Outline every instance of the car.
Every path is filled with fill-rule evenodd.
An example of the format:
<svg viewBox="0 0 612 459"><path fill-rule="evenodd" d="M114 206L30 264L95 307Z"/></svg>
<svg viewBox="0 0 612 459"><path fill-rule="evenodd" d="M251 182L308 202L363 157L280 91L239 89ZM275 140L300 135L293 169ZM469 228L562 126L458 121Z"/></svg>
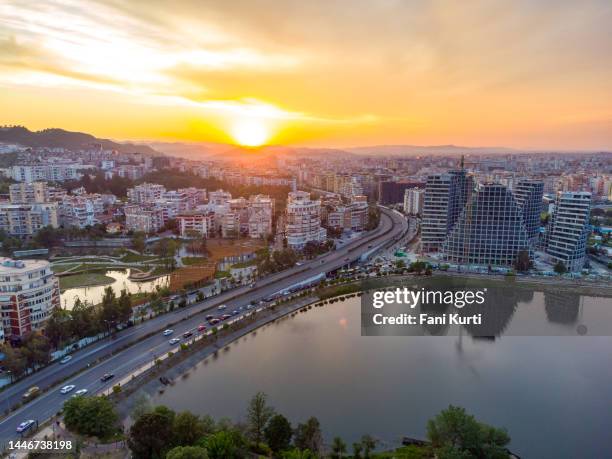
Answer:
<svg viewBox="0 0 612 459"><path fill-rule="evenodd" d="M227 306L224 304L218 306L218 310L222 310L226 309Z"/></svg>
<svg viewBox="0 0 612 459"><path fill-rule="evenodd" d="M212 325L215 325L219 323L221 319L215 318L210 321L211 326Z"/></svg>
<svg viewBox="0 0 612 459"><path fill-rule="evenodd" d="M88 393L88 390L86 389L81 389L77 391L76 391L74 395L72 396L74 397L78 396L82 396Z"/></svg>
<svg viewBox="0 0 612 459"><path fill-rule="evenodd" d="M243 305L242 307L241 305L238 309L238 311L243 311L244 309Z"/></svg>
<svg viewBox="0 0 612 459"><path fill-rule="evenodd" d="M211 321L215 318L214 317L213 315L207 315L205 318L206 320L210 322Z"/></svg>
<svg viewBox="0 0 612 459"><path fill-rule="evenodd" d="M234 316L239 314L239 311L237 310L233 310L232 312L232 316L233 314Z"/></svg>
<svg viewBox="0 0 612 459"><path fill-rule="evenodd" d="M72 391L76 386L74 385L66 385L60 389L60 393L62 394L66 394Z"/></svg>
<svg viewBox="0 0 612 459"><path fill-rule="evenodd" d="M198 331L201 332L206 330L206 326L202 324L203 325L199 325L198 327Z"/></svg>
<svg viewBox="0 0 612 459"><path fill-rule="evenodd" d="M228 314L225 314L221 316L220 317L221 320L226 320L230 318L232 316Z"/></svg>
<svg viewBox="0 0 612 459"><path fill-rule="evenodd" d="M19 433L22 433L30 429L35 423L35 421L33 420L27 420L21 423L20 423L16 430L18 434Z"/></svg>
<svg viewBox="0 0 612 459"><path fill-rule="evenodd" d="M246 306L246 309L249 310L253 308L254 306L250 304Z"/></svg>
<svg viewBox="0 0 612 459"><path fill-rule="evenodd" d="M168 336L172 334L173 332L173 330L171 329L166 329L165 331L164 329L163 336Z"/></svg>
<svg viewBox="0 0 612 459"><path fill-rule="evenodd" d="M255 287L255 283L251 283L250 285L249 283L249 288L251 288L251 289Z"/></svg>
<svg viewBox="0 0 612 459"><path fill-rule="evenodd" d="M105 382L113 378L114 378L115 375L112 373L106 373L100 378L101 382Z"/></svg>
<svg viewBox="0 0 612 459"><path fill-rule="evenodd" d="M183 338L187 338L193 335L193 332L192 331L188 331L182 334Z"/></svg>
<svg viewBox="0 0 612 459"><path fill-rule="evenodd" d="M37 396L40 392L40 388L37 386L32 386L24 393L22 397L25 399L28 399Z"/></svg>
<svg viewBox="0 0 612 459"><path fill-rule="evenodd" d="M172 345L174 345L180 342L180 338L174 338L170 340L169 339L169 344Z"/></svg>
<svg viewBox="0 0 612 459"><path fill-rule="evenodd" d="M59 363L61 364L65 364L69 362L72 358L72 356L70 355L68 355L61 359Z"/></svg>
<svg viewBox="0 0 612 459"><path fill-rule="evenodd" d="M301 262L296 262L295 265L297 266L301 266L304 264Z"/></svg>

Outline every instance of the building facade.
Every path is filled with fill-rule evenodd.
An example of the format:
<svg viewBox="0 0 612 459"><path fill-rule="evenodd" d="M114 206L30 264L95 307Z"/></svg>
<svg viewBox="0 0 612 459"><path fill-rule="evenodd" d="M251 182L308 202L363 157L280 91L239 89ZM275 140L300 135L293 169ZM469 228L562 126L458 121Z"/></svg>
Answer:
<svg viewBox="0 0 612 459"><path fill-rule="evenodd" d="M558 192L553 213L546 238L546 252L556 260L562 262L569 271L574 272L579 271L583 268L586 257L586 244L590 228L589 224L591 203L591 192Z"/></svg>
<svg viewBox="0 0 612 459"><path fill-rule="evenodd" d="M30 332L42 329L54 308L60 307L60 299L59 284L51 269L49 261L40 260L13 260L9 258L0 258L0 298L1 322L5 340L18 340Z"/></svg>
<svg viewBox="0 0 612 459"><path fill-rule="evenodd" d="M289 192L285 220L285 235L287 239L288 246L294 249L299 250L303 249L306 244L311 241L318 242L324 242L326 239L326 231L321 225L321 201L310 200L310 193L302 191Z"/></svg>
<svg viewBox="0 0 612 459"><path fill-rule="evenodd" d="M541 215L543 198L544 182L537 180L520 180L514 190L514 195L517 203L521 209L528 238L533 247L536 245L539 239Z"/></svg>

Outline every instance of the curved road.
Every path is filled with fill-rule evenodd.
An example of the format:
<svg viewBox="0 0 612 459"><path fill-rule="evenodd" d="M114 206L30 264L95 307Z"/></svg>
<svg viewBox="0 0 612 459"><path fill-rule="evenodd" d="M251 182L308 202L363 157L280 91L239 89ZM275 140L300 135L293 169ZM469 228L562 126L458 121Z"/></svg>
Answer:
<svg viewBox="0 0 612 459"><path fill-rule="evenodd" d="M256 288L243 287L226 291L219 295L147 321L134 327L118 332L115 339L108 338L74 353L71 361L63 365L55 363L0 392L0 410L4 410L20 401L23 393L30 387L35 385L47 391L0 421L0 452L7 441L18 438L16 428L19 423L28 419L35 419L42 423L60 410L64 401L77 390L86 388L91 395L107 388L139 367L172 349L168 342L170 338L162 335L161 331L167 328L174 329L173 337L180 337L185 331L194 329L205 322L204 315L219 315L261 299L313 277L322 272L330 272L350 262L357 261L360 257L383 243L399 237L407 230L406 218L386 209L382 209L380 225L376 230L337 250L285 271L268 276L258 281ZM60 394L59 389L68 383L76 386L74 391L66 395ZM100 377L106 373L114 373L116 377L105 383L100 382ZM227 310L221 312L216 309L219 304L227 304ZM96 361L113 353L113 355L98 363ZM84 370L71 377L78 370ZM62 383L57 382L66 378Z"/></svg>

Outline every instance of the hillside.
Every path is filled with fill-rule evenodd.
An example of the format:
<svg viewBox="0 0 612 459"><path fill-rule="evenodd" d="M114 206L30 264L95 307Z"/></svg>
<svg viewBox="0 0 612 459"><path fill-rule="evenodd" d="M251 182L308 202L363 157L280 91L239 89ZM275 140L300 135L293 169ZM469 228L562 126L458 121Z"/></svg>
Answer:
<svg viewBox="0 0 612 459"><path fill-rule="evenodd" d="M19 144L28 147L39 147L62 148L73 150L85 149L97 144L101 145L103 149L112 150L116 150L122 153L141 153L147 155L162 155L160 153L149 146L127 143L120 143L112 141L108 139L101 139L85 133L68 131L61 129L47 129L39 131L31 131L24 127L20 126L4 126L0 128L0 142Z"/></svg>

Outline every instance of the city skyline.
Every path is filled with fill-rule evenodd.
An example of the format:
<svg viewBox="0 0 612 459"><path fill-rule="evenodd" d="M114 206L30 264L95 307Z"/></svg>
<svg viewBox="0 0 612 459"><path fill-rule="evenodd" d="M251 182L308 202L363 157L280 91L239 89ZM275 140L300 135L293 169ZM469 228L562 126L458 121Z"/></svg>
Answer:
<svg viewBox="0 0 612 459"><path fill-rule="evenodd" d="M55 3L9 2L0 6L0 106L5 110L5 124L22 124L33 130L55 127L116 139L229 143L250 146L268 144L339 147L404 144L413 145L459 145L540 150L604 150L612 148L611 80L610 45L604 30L612 17L612 5L595 1L584 3L578 12L572 3L543 4L496 2L460 6L447 2L384 2L305 4L298 2L233 4L181 2L170 7L160 3L92 1Z"/></svg>

